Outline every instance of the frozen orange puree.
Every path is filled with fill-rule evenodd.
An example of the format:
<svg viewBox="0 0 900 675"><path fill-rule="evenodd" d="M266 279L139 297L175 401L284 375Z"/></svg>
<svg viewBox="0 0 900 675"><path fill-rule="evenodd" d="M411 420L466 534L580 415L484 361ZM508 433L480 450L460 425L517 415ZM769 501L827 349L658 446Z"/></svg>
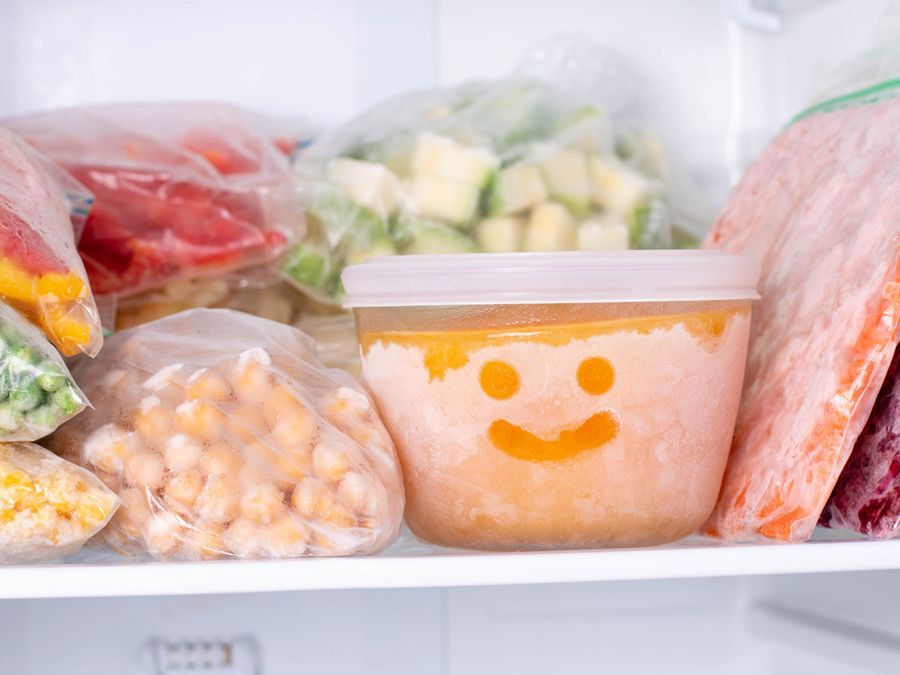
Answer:
<svg viewBox="0 0 900 675"><path fill-rule="evenodd" d="M749 303L708 303L682 304L691 311L652 315L654 304L629 303L621 318L549 322L447 330L368 330L364 310L359 310L364 379L371 389L401 455L407 491L407 522L417 535L444 546L503 549L652 545L675 540L695 530L711 512L717 497L729 449L741 388L750 322Z"/></svg>

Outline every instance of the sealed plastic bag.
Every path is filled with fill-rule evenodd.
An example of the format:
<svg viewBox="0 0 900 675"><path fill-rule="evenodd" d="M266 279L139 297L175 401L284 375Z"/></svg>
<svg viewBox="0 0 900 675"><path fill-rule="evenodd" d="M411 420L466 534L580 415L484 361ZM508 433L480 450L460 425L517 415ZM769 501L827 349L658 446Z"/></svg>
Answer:
<svg viewBox="0 0 900 675"><path fill-rule="evenodd" d="M866 426L857 441L850 459L844 469L820 521L829 527L848 529L877 538L900 537L900 349L895 353L892 365Z"/></svg>
<svg viewBox="0 0 900 675"><path fill-rule="evenodd" d="M29 443L0 443L0 564L21 563L49 560L75 552L91 537L104 527L118 507L119 500L99 479L84 469L60 458L42 447Z"/></svg>
<svg viewBox="0 0 900 675"><path fill-rule="evenodd" d="M757 257L762 262L761 299L754 313L746 379L732 449L717 507L706 527L708 532L732 540L774 539L798 542L810 536L872 409L900 337L900 228L897 215L900 204L900 105L899 58L892 69L876 69L882 76L892 71L891 80L874 83L853 66L843 88L805 112L772 141L737 185L706 243L712 247ZM862 63L887 65L875 51L862 59Z"/></svg>
<svg viewBox="0 0 900 675"><path fill-rule="evenodd" d="M66 355L84 352L93 356L102 346L102 332L97 310L82 262L76 250L76 232L83 225L91 196L70 177L37 153L13 133L0 126L0 299L13 306L42 328L52 343Z"/></svg>
<svg viewBox="0 0 900 675"><path fill-rule="evenodd" d="M294 328L233 311L200 309L185 312L114 335L97 361L80 363L74 372L98 407L65 425L52 439L52 448L93 470L122 498L123 506L103 535L109 544L123 553L145 550L159 559L205 559L223 557L270 558L373 553L391 542L399 532L404 502L402 485L393 445L369 397L355 380L344 372L325 369L316 359L312 341Z"/></svg>
<svg viewBox="0 0 900 675"><path fill-rule="evenodd" d="M82 411L88 402L73 380L59 354L47 341L41 332L13 309L0 302L0 441L30 441L39 439L49 434L65 421Z"/></svg>
<svg viewBox="0 0 900 675"><path fill-rule="evenodd" d="M285 246L285 233L297 216L287 159L279 149L274 123L235 107L221 104L146 104L142 105L109 105L61 110L7 120L6 124L74 175L94 193L96 200L79 247L96 294L125 294L161 286L172 281L207 276L272 260Z"/></svg>
<svg viewBox="0 0 900 675"><path fill-rule="evenodd" d="M286 277L321 300L335 302L342 296L339 277L343 267L374 255L401 253L439 253L663 248L695 244L710 221L694 215L702 209L658 137L635 125L628 107L635 95L636 81L617 66L609 54L577 39L562 39L540 47L508 77L496 82L467 84L453 89L411 94L388 101L298 155L294 164L308 201L306 238L289 249L282 268Z"/></svg>

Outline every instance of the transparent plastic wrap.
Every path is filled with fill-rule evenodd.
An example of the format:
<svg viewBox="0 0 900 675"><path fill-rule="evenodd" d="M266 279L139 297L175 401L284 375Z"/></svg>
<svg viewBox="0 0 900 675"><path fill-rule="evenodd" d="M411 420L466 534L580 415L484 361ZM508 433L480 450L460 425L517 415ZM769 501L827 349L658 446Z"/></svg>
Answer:
<svg viewBox="0 0 900 675"><path fill-rule="evenodd" d="M761 301L755 311L746 381L731 454L717 508L706 526L707 532L731 540L773 539L798 542L809 538L870 414L900 337L900 229L896 215L900 206L900 122L900 63L895 42L874 49L832 76L827 97L797 116L767 147L737 185L705 245L755 257L762 262ZM873 85L872 74L896 78Z"/></svg>
<svg viewBox="0 0 900 675"><path fill-rule="evenodd" d="M119 505L119 498L96 477L86 470L59 457L42 447L29 443L0 443L0 564L30 563L54 559L73 553L107 524Z"/></svg>
<svg viewBox="0 0 900 675"><path fill-rule="evenodd" d="M844 469L821 518L821 522L828 527L849 529L876 538L900 537L900 349L898 349L868 422L857 441L850 459Z"/></svg>
<svg viewBox="0 0 900 675"><path fill-rule="evenodd" d="M80 363L75 372L98 408L82 415L53 435L51 448L95 471L121 498L124 504L104 534L104 540L122 554L146 551L158 559L267 558L374 553L390 543L400 530L404 501L402 483L392 443L364 389L345 372L325 369L316 359L312 340L293 328L234 311L198 309L185 312L114 335L97 361Z"/></svg>
<svg viewBox="0 0 900 675"><path fill-rule="evenodd" d="M657 136L641 126L633 109L639 82L616 63L615 57L581 39L558 39L535 49L507 78L494 82L472 83L450 89L415 93L389 100L295 156L294 167L308 203L306 236L287 251L282 268L285 277L322 301L335 302L341 299L340 270L369 256L399 253L443 253L664 248L696 244L711 221L695 215L704 211L688 178Z"/></svg>
<svg viewBox="0 0 900 675"><path fill-rule="evenodd" d="M172 281L208 276L275 259L285 247L287 232L295 230L299 216L287 159L281 148L291 136L282 132L273 121L226 104L134 104L65 109L10 119L4 123L83 182L97 198L79 245L95 294L125 294L161 286Z"/></svg>
<svg viewBox="0 0 900 675"><path fill-rule="evenodd" d="M103 336L97 309L84 267L76 249L76 240L91 203L91 195L72 178L36 152L12 132L0 126L0 299L13 306L41 328L53 344L67 356L82 352L93 355L101 348Z"/></svg>
<svg viewBox="0 0 900 675"><path fill-rule="evenodd" d="M39 330L13 309L0 302L0 441L30 441L37 440L51 433L61 424L83 410L89 403L72 378L63 360Z"/></svg>

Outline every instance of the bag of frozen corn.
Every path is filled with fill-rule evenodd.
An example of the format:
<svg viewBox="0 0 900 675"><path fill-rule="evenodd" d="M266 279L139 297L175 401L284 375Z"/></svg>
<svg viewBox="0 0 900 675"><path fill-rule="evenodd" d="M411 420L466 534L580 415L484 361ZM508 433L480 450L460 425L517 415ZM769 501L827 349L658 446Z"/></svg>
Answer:
<svg viewBox="0 0 900 675"><path fill-rule="evenodd" d="M284 276L322 301L341 301L340 272L344 267L374 255L401 253L444 253L663 248L695 244L711 220L697 219L694 195L685 199L684 178L657 136L634 124L630 106L636 94L635 79L617 67L607 53L578 39L557 40L535 50L509 77L498 81L472 83L450 89L415 93L389 100L298 154L293 162L308 204L306 237L289 249L282 268Z"/></svg>
<svg viewBox="0 0 900 675"><path fill-rule="evenodd" d="M75 552L109 521L119 504L118 498L87 470L68 462L39 446L29 443L0 443L0 564L35 562L53 559Z"/></svg>
<svg viewBox="0 0 900 675"><path fill-rule="evenodd" d="M60 424L82 411L88 403L71 376L58 352L51 346L39 329L10 307L0 301L0 442L37 440L53 432Z"/></svg>
<svg viewBox="0 0 900 675"><path fill-rule="evenodd" d="M195 309L115 334L97 360L81 362L74 371L97 406L61 428L51 439L52 449L92 470L121 497L123 505L102 538L121 553L148 552L158 559L269 558L373 553L390 543L399 531L404 505L403 488L393 445L368 395L354 379L342 371L326 369L317 361L312 341L294 328L231 310Z"/></svg>
<svg viewBox="0 0 900 675"><path fill-rule="evenodd" d="M0 126L0 299L17 309L31 321L41 327L48 338L66 356L82 352L93 356L102 346L102 331L96 306L83 264L76 250L77 231L83 226L91 200L90 194L73 179L36 152L12 132Z"/></svg>

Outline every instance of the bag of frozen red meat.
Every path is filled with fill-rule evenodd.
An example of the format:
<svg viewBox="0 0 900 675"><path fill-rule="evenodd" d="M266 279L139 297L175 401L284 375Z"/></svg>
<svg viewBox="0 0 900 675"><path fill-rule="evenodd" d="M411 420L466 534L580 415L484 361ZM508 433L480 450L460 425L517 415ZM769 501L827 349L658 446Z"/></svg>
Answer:
<svg viewBox="0 0 900 675"><path fill-rule="evenodd" d="M314 342L292 327L230 310L195 309L115 334L97 360L80 362L74 371L96 406L62 427L50 440L50 448L93 471L122 498L123 505L101 538L121 553L148 552L158 559L267 558L376 553L398 534L404 506L403 488L393 445L367 393L347 372L325 369L316 359Z"/></svg>
<svg viewBox="0 0 900 675"><path fill-rule="evenodd" d="M772 141L738 183L705 245L756 257L762 262L761 300L755 308L744 390L730 458L717 506L705 531L732 540L772 539L798 542L810 536L855 445L868 447L872 439L857 441L870 415L900 337L900 82L900 41L891 39L833 76L827 97L800 114ZM854 497L855 504L877 499L884 486L876 479ZM875 469L886 480L896 468Z"/></svg>
<svg viewBox="0 0 900 675"><path fill-rule="evenodd" d="M183 279L204 277L272 260L285 248L287 232L296 228L293 189L284 148L292 142L276 122L237 107L221 104L134 104L71 108L9 119L5 123L83 182L95 194L95 204L79 245L95 294L128 294Z"/></svg>
<svg viewBox="0 0 900 675"><path fill-rule="evenodd" d="M900 537L900 350L898 350L865 429L859 437L850 459L843 471L821 518L822 524L832 528L848 529L877 538Z"/></svg>
<svg viewBox="0 0 900 675"><path fill-rule="evenodd" d="M15 308L43 330L49 340L66 356L82 352L93 356L102 346L102 331L97 309L84 267L76 249L77 234L84 222L91 199L90 194L70 176L31 148L20 137L0 126L0 299Z"/></svg>

